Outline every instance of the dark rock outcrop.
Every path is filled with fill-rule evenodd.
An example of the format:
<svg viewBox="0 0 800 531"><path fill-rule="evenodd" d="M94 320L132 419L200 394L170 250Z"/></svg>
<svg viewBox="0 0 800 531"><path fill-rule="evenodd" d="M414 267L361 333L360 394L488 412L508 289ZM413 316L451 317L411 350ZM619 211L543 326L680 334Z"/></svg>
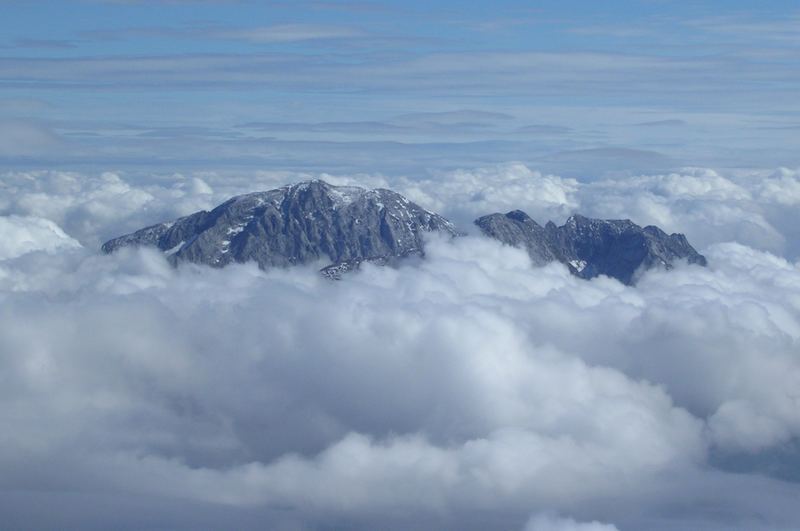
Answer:
<svg viewBox="0 0 800 531"><path fill-rule="evenodd" d="M629 285L634 283L641 272L654 267L672 268L677 260L685 260L692 264L706 265L706 259L693 248L682 234L667 234L655 226L640 227L629 220L602 220L573 215L560 227L549 221L543 228L522 211L517 210L504 214L496 213L479 218L474 222L484 234L507 244L525 249L535 264L542 265L554 261L558 261L567 265L572 273L583 278L592 278L599 275L607 275Z"/></svg>

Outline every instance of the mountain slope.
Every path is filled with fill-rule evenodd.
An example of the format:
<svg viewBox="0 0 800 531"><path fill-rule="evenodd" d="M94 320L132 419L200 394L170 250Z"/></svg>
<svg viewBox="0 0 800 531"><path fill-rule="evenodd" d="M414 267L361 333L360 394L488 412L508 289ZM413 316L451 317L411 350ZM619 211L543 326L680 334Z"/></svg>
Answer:
<svg viewBox="0 0 800 531"><path fill-rule="evenodd" d="M706 265L706 259L693 248L682 234L667 234L655 226L640 227L629 220L602 220L573 215L560 227L549 221L543 228L522 211L517 210L504 214L495 213L480 218L474 221L484 234L507 244L525 249L535 264L542 265L554 261L558 261L567 265L572 273L583 278L592 278L601 274L611 276L626 284L633 284L641 271L654 267L672 268L677 260L685 260L693 264Z"/></svg>
<svg viewBox="0 0 800 531"><path fill-rule="evenodd" d="M338 272L356 268L364 261L387 263L406 256L423 254L423 233L436 231L456 236L455 227L447 220L418 206L395 192L384 189L368 190L363 188L333 186L322 181L314 180L263 192L252 193L234 197L210 211L201 211L172 222L151 226L106 242L101 249L108 254L123 246L153 245L164 251L174 263L186 261L220 267L233 262L256 261L261 268L279 267L323 261L330 263L329 275L336 277Z"/></svg>

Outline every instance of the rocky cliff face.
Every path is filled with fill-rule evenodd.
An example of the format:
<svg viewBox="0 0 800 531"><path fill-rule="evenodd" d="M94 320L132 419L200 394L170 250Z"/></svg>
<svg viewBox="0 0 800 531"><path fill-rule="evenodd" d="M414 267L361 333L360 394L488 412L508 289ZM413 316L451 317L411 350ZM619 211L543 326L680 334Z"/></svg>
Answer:
<svg viewBox="0 0 800 531"><path fill-rule="evenodd" d="M255 261L263 268L310 263L321 261L329 263L326 274L335 278L342 272L357 268L364 261L390 263L404 257L423 254L423 235L427 232L441 232L451 235L457 234L453 225L445 219L422 208L391 190L333 186L317 180L284 187L275 190L236 196L210 211L202 211L171 222L152 226L106 242L102 248L107 254L123 246L152 245L164 251L174 263L186 261L220 267L233 262Z"/></svg>
<svg viewBox="0 0 800 531"><path fill-rule="evenodd" d="M549 221L543 228L522 211L517 210L504 214L497 213L481 217L474 222L483 233L504 243L525 249L535 264L542 265L554 261L558 261L567 265L572 273L583 278L591 278L602 274L613 277L627 284L633 284L640 272L653 267L671 269L676 261L685 260L693 264L706 265L706 259L693 248L682 234L667 234L655 226L640 227L629 220L602 220L573 215L560 227Z"/></svg>

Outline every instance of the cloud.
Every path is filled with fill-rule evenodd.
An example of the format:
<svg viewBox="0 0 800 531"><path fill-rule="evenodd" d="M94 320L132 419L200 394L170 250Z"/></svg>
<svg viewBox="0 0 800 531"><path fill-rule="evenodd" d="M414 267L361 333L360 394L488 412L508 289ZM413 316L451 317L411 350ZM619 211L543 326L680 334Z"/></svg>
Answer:
<svg viewBox="0 0 800 531"><path fill-rule="evenodd" d="M685 168L677 172L598 180L588 182L533 170L522 163L508 163L480 168L444 171L414 177L371 174L298 173L285 171L201 172L154 177L112 172L90 175L73 172L6 172L0 181L0 213L47 218L54 222L83 244L96 249L106 239L152 224L213 207L235 194L268 189L310 178L322 178L334 184L392 188L429 209L453 219L464 232L473 230L472 221L483 214L522 209L543 225L548 219L560 224L575 211L592 217L630 219L641 225L655 224L668 232L684 232L692 244L700 250L714 244L734 241L796 261L800 255L800 172L785 168L772 171L724 172L701 168Z"/></svg>
<svg viewBox="0 0 800 531"><path fill-rule="evenodd" d="M284 24L279 25L249 28L222 30L215 30L208 33L212 37L226 39L243 40L255 43L280 43L327 39L336 39L357 37L365 35L361 31L346 27L308 24Z"/></svg>
<svg viewBox="0 0 800 531"><path fill-rule="evenodd" d="M61 138L47 126L26 120L10 120L0 118L0 158L32 157L46 154L62 147L63 142Z"/></svg>
<svg viewBox="0 0 800 531"><path fill-rule="evenodd" d="M546 124L533 124L521 127L517 131L521 133L547 134L548 135L565 135L571 133L573 129L563 126L552 125Z"/></svg>
<svg viewBox="0 0 800 531"><path fill-rule="evenodd" d="M493 112L469 109L461 109L453 111L423 112L408 113L394 117L390 121L394 123L418 125L419 124L456 125L462 123L501 123L505 121L513 120L514 117L505 113Z"/></svg>
<svg viewBox="0 0 800 531"><path fill-rule="evenodd" d="M341 140L341 134L390 134L410 136L423 134L434 135L440 144L443 138L458 137L466 133L478 133L485 134L487 129L495 130L497 134L503 134L494 127L515 120L513 116L502 113L465 109L453 111L411 113L392 117L382 121L354 121L309 123L305 122L249 122L237 125L237 127L271 132L308 133L339 133L334 139ZM547 132L547 130L538 130L535 132Z"/></svg>
<svg viewBox="0 0 800 531"><path fill-rule="evenodd" d="M348 58L294 53L186 54L89 56L40 58L8 57L0 60L0 74L15 86L62 90L66 87L147 88L154 89L194 87L268 86L282 90L288 88L338 93L356 90L391 93L403 90L413 94L465 96L488 90L495 96L510 95L553 98L576 97L585 105L616 100L618 86L623 83L628 90L662 98L692 91L716 94L718 104L740 97L751 88L741 80L756 75L761 87L780 102L786 94L783 88L795 74L775 66L738 56L728 59L708 57L669 57L613 53L516 51L512 52L442 52L405 55L393 61L385 61L385 54L367 53L356 63ZM341 36L354 30L310 26L281 26L274 30L232 30L234 35L256 39L306 39ZM702 75L709 70L717 74L712 77Z"/></svg>
<svg viewBox="0 0 800 531"><path fill-rule="evenodd" d="M73 517L76 527L103 528L121 520L142 528L157 520L173 528L197 528L194 515L239 528L317 528L332 522L345 527L374 528L667 529L674 524L712 529L785 528L796 518L796 485L779 473L794 457L776 453L800 437L794 394L800 382L800 268L783 258L736 243L716 243L706 249L710 268L683 266L669 272L648 272L634 289L605 277L583 282L558 264L534 269L525 253L477 236L429 242L426 261L397 269L369 267L341 282L326 282L311 268L262 272L250 263L218 270L188 265L175 270L156 251L127 249L110 256L98 255L96 243L104 231L135 227L217 204L221 196L307 177L295 174L154 176L136 181L111 173L93 176L47 172L6 174L0 183L0 238L8 247L0 261L0 370L4 380L0 416L6 428L0 454L1 506L12 521L44 528ZM622 211L641 197L660 197L668 210L688 201L704 212L707 203L757 204L776 200L771 186L797 178L791 170L780 170L759 181L699 171L622 182L580 183L513 165L436 175L416 182L416 196L462 213L514 204L547 213L590 207L589 195ZM413 181L375 176L339 176L339 181L412 188ZM101 497L113 513L89 511ZM52 512L36 511L46 501Z"/></svg>
<svg viewBox="0 0 800 531"><path fill-rule="evenodd" d="M570 518L560 518L549 515L540 515L531 518L524 528L524 531L618 531L616 527L612 525L603 524L598 522L584 523L580 523Z"/></svg>
<svg viewBox="0 0 800 531"><path fill-rule="evenodd" d="M53 221L84 244L94 249L104 239L128 227L132 229L162 220L167 220L199 210L213 207L213 190L200 178L178 178L169 187L133 185L122 179L118 174L107 172L88 179L78 173L60 172L16 172L4 175L0 187L0 214L42 217Z"/></svg>
<svg viewBox="0 0 800 531"><path fill-rule="evenodd" d="M793 44L798 42L798 37L795 30L797 24L800 20L800 16L793 14L786 17L755 20L745 13L740 14L701 18L686 22L688 25L710 33L731 34L741 38L751 39L757 41L774 41L781 43Z"/></svg>
<svg viewBox="0 0 800 531"><path fill-rule="evenodd" d="M8 216L0 216L0 232L3 236L0 242L0 260L18 257L29 252L41 250L52 252L64 248L80 247L77 241L66 235L63 230L50 220L32 217Z"/></svg>
<svg viewBox="0 0 800 531"><path fill-rule="evenodd" d="M4 263L4 315L0 322L0 355L15 408L2 410L7 433L0 461L6 485L59 486L84 492L131 496L146 504L149 495L247 511L278 507L311 525L334 519L367 527L382 520L401 528L411 514L452 529L466 526L474 510L491 523L501 514L521 526L530 510L593 512L588 508L609 496L616 504L601 520L624 523L632 505L652 518L702 475L709 445L737 449L758 422L718 433L715 420L728 402L747 401L757 418L771 419L787 433L797 433L791 408L781 406L782 389L793 386L792 343L776 349L787 337L797 337L799 308L787 302L786 282L800 277L796 268L757 253L746 266L724 247L714 258L721 270L687 269L655 276L638 291L605 279L587 282L572 278L561 266L532 270L525 254L484 239L465 238L455 243L431 241L427 262L397 270L370 268L344 282L329 283L310 270L261 272L251 264L218 270L192 267L174 270L153 250L128 251L107 257L71 250L54 259L31 253ZM774 338L770 358L789 362L749 374L765 336ZM675 357L678 352L721 354L737 344L727 362L736 379L703 358ZM676 366L697 374L696 384L658 364L669 351ZM755 321L744 294L775 307ZM735 512L732 498L711 491L701 497ZM678 483L653 500L644 495L652 483ZM745 287L741 277L757 263L770 268ZM696 403L687 390L714 392L710 403ZM705 293L697 285L735 284L741 296L729 288ZM741 323L718 323L718 312L726 307ZM772 430L761 430L759 443L776 444ZM781 509L764 509L768 521L782 521ZM765 395L753 387L769 378L771 394ZM634 364L639 362L659 369L649 372ZM677 300L685 310L672 312Z"/></svg>
<svg viewBox="0 0 800 531"><path fill-rule="evenodd" d="M361 179L368 184L393 187L430 209L438 211L458 221L465 230L470 228L472 220L487 213L522 209L542 224L549 220L560 223L574 212L605 219L630 219L641 225L654 224L669 232L684 232L692 244L701 249L717 243L735 241L794 260L800 257L800 212L796 207L800 202L800 172L786 168L773 171L721 172L706 168L684 168L677 172L585 181L535 171L520 163L509 163L475 169L444 172L425 178L384 177L377 180L362 176L340 181L354 184Z"/></svg>
<svg viewBox="0 0 800 531"><path fill-rule="evenodd" d="M67 49L76 48L77 46L74 41L53 39L18 39L14 41L13 46L17 48L51 49Z"/></svg>
<svg viewBox="0 0 800 531"><path fill-rule="evenodd" d="M248 121L307 124L380 123L411 110L448 111L476 107L513 117L532 128L521 131L502 120L482 119L438 122L439 129L457 132L442 136L449 143L470 127L472 141L514 141L516 145L448 146L439 169L520 160L549 172L601 173L605 170L668 171L680 165L757 167L778 164L797 166L797 148L784 130L760 128L766 116L782 117L791 128L799 70L789 41L794 31L794 18L758 13L703 19L686 15L682 20L669 20L638 13L636 23L624 25L579 18L550 17L546 12L490 13L481 7L457 19L441 8L422 18L414 7L399 9L376 4L270 2L275 21L240 20L260 11L257 2L234 2L236 18L219 16L226 9L211 2L178 2L198 9L172 9L153 24L159 5L173 2L142 0L139 7L84 6L78 10L135 11L140 17L127 26L86 32L64 19L54 40L34 24L19 31L28 37L18 43L40 47L37 53L20 52L0 59L4 91L39 92L60 101L58 116L69 122L90 115L140 121L143 127L217 124L217 128ZM102 169L149 165L164 168L208 167L213 164L327 171L423 171L438 159L419 148L360 144L348 146L349 167L318 145L290 146L267 143L193 143L181 138L151 144L107 131L100 138L72 137L81 150L65 150L44 159L45 166ZM544 39L543 29L559 33L558 46L541 48L531 36ZM380 125L381 139L411 142L402 132ZM474 31L475 25L496 26L504 27L496 36ZM647 36L648 46L630 47L630 33ZM438 21L448 32L430 32L421 20ZM219 90L245 91L254 98L227 98ZM595 153L581 151L614 147L638 150ZM76 44L78 49L62 54L57 47ZM356 15L342 18L330 10L344 10ZM690 53L702 49L725 50L721 53ZM620 41L605 39L604 34L623 35ZM553 161L538 157L559 152ZM99 90L106 98L91 98Z"/></svg>
<svg viewBox="0 0 800 531"><path fill-rule="evenodd" d="M789 169L771 173L757 172L750 174L725 176L713 170L697 168L687 168L680 172L657 175L644 175L629 179L597 181L583 188L581 202L586 205L589 213L603 217L628 217L642 224L655 224L671 231L687 233L694 244L703 247L717 242L736 241L793 258L800 256L800 252L795 225L799 220L792 206L800 200L798 173Z"/></svg>
<svg viewBox="0 0 800 531"><path fill-rule="evenodd" d="M533 171L523 164L510 163L502 165L471 170L459 170L443 173L431 178L398 179L392 183L410 198L433 210L441 212L457 221L467 230L471 229L472 221L483 214L499 211L505 212L515 209L525 209L531 216L543 219L567 217L569 212L579 207L576 194L580 187L577 180Z"/></svg>
<svg viewBox="0 0 800 531"><path fill-rule="evenodd" d="M357 133L373 134L400 133L409 131L409 128L395 125L390 123L376 122L329 122L311 123L289 122L248 122L236 126L245 129L249 129L270 132L327 133Z"/></svg>
<svg viewBox="0 0 800 531"><path fill-rule="evenodd" d="M666 119L662 120L643 122L635 124L634 125L638 127L661 127L684 126L688 124L685 120L675 119Z"/></svg>
<svg viewBox="0 0 800 531"><path fill-rule="evenodd" d="M602 148L596 148L562 151L550 154L537 159L543 163L564 165L579 169L583 173L593 173L595 168L622 171L632 168L648 168L654 170L673 167L675 163L666 155L657 151L619 147L606 147Z"/></svg>

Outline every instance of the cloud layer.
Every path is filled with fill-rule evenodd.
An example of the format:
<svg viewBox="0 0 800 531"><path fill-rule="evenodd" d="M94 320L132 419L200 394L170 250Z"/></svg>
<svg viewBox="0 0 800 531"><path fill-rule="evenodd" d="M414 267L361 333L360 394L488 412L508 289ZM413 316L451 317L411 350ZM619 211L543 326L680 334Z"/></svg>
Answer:
<svg viewBox="0 0 800 531"><path fill-rule="evenodd" d="M676 2L665 17L662 4L630 0L614 11L599 3L584 2L580 9L555 1L534 10L523 3L472 4L454 14L452 6L378 0L364 2L217 0L142 0L54 2L51 26L42 25L37 2L4 0L6 16L0 24L0 167L7 169L54 167L76 169L275 168L317 171L403 173L521 160L546 171L584 175L647 171L690 165L740 167L797 166L800 107L795 88L800 82L798 58L794 49L797 14L789 2L764 7ZM20 106L16 102L33 99L44 105Z"/></svg>
<svg viewBox="0 0 800 531"><path fill-rule="evenodd" d="M573 212L600 218L629 218L642 225L655 224L669 232L683 232L699 250L715 243L734 241L793 260L800 258L800 170L792 169L723 172L705 168L685 168L671 173L635 176L630 178L585 181L539 172L517 162L486 167L410 177L375 174L338 175L276 171L233 173L204 172L155 176L107 172L89 175L60 171L6 172L0 182L0 214L41 217L52 220L83 244L93 247L118 234L215 206L235 194L269 189L300 180L323 178L332 183L392 188L424 206L450 218L469 231L473 219L488 213L522 209L542 224L550 219L560 224Z"/></svg>
<svg viewBox="0 0 800 531"><path fill-rule="evenodd" d="M392 185L417 200L466 220L475 213L521 207L542 218L564 216L574 210L629 216L642 223L658 219L670 231L717 219L699 232L711 267L647 273L634 289L605 278L582 282L557 264L534 270L525 254L477 236L429 243L427 260L395 269L370 267L342 282L327 282L310 269L262 272L250 263L217 270L188 265L174 270L154 250L128 250L106 257L93 251L107 231L120 231L213 205L232 192L305 177L262 173L237 180L209 174L133 181L117 174L9 174L0 189L0 228L5 245L0 262L0 415L4 429L0 446L0 509L19 527L143 528L154 527L318 528L323 527L567 530L660 529L786 529L797 525L797 478L784 471L797 462L800 422L794 392L800 385L800 267L775 253L790 246L789 219L769 214L767 206L792 205L793 172L779 171L757 181L702 169L619 182L581 183L512 165L388 183L384 176L329 177L343 181ZM719 211L735 209L760 216L777 239L748 240L735 215L714 217Z"/></svg>

